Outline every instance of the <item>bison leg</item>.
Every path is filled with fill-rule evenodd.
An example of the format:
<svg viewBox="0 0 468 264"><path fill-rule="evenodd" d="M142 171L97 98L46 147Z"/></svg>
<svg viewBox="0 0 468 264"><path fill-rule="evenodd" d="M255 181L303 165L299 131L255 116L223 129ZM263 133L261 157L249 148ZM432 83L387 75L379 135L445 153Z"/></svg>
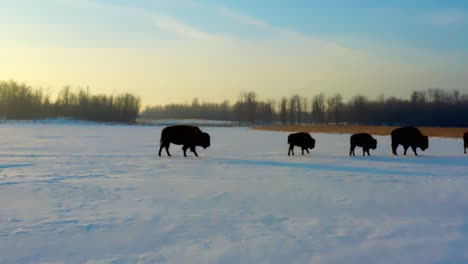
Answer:
<svg viewBox="0 0 468 264"><path fill-rule="evenodd" d="M159 150L159 156L161 156L161 152L164 147L168 156L171 156L169 152L169 147L170 143L162 143Z"/></svg>
<svg viewBox="0 0 468 264"><path fill-rule="evenodd" d="M195 146L190 146L190 149L195 155L196 156L198 157L198 154L197 154Z"/></svg>
<svg viewBox="0 0 468 264"><path fill-rule="evenodd" d="M310 154L309 150L307 148L305 149L308 154Z"/></svg>
<svg viewBox="0 0 468 264"><path fill-rule="evenodd" d="M365 154L366 152L369 157L370 155L369 148L365 148Z"/></svg>
<svg viewBox="0 0 468 264"><path fill-rule="evenodd" d="M398 144L392 144L392 149L393 155L398 155L397 152L397 150Z"/></svg>
<svg viewBox="0 0 468 264"><path fill-rule="evenodd" d="M408 154L407 153L407 151L409 147L408 145L404 145L404 155Z"/></svg>
<svg viewBox="0 0 468 264"><path fill-rule="evenodd" d="M304 155L304 149L305 148L301 147L302 155Z"/></svg>
<svg viewBox="0 0 468 264"><path fill-rule="evenodd" d="M182 148L184 155L184 157L187 157L186 152L188 148L187 144L186 146L185 144Z"/></svg>
<svg viewBox="0 0 468 264"><path fill-rule="evenodd" d="M289 148L288 155L289 157L291 152L293 156L294 155L294 151L293 150L294 146L291 144Z"/></svg>
<svg viewBox="0 0 468 264"><path fill-rule="evenodd" d="M464 153L467 154L467 149L468 147L466 145L464 148Z"/></svg>
<svg viewBox="0 0 468 264"><path fill-rule="evenodd" d="M170 156L172 155L169 153L169 149L170 143L168 143L165 147L167 155Z"/></svg>
<svg viewBox="0 0 468 264"><path fill-rule="evenodd" d="M353 155L354 157L355 155L354 151L355 147L354 145L351 145L350 148L349 156Z"/></svg>
<svg viewBox="0 0 468 264"><path fill-rule="evenodd" d="M164 146L165 145L161 144L160 147L158 154L161 158L161 152Z"/></svg>
<svg viewBox="0 0 468 264"><path fill-rule="evenodd" d="M170 143L167 143L163 142L160 146L160 147L158 155L161 156L161 152L164 147L166 150L166 154L167 152L168 156L171 156L168 149L169 149L169 147Z"/></svg>
<svg viewBox="0 0 468 264"><path fill-rule="evenodd" d="M418 157L417 150L416 152L417 148L418 147L412 146L411 147L416 157L417 155Z"/></svg>

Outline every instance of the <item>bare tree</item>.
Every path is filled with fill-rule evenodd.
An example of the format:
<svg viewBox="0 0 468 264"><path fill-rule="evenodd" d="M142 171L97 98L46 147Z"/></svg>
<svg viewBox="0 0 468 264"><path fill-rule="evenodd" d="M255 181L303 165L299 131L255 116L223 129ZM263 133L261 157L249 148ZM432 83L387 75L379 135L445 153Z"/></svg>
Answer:
<svg viewBox="0 0 468 264"><path fill-rule="evenodd" d="M280 115L282 125L287 123L287 102L288 102L286 97L282 97L280 103Z"/></svg>
<svg viewBox="0 0 468 264"><path fill-rule="evenodd" d="M329 122L332 121L335 123L339 123L341 121L340 119L341 113L343 110L343 100L341 94L337 93L337 94L327 98L327 110L328 116L327 118Z"/></svg>
<svg viewBox="0 0 468 264"><path fill-rule="evenodd" d="M312 100L312 114L311 112L313 122L321 124L325 122L325 95L322 93L319 94L314 96Z"/></svg>

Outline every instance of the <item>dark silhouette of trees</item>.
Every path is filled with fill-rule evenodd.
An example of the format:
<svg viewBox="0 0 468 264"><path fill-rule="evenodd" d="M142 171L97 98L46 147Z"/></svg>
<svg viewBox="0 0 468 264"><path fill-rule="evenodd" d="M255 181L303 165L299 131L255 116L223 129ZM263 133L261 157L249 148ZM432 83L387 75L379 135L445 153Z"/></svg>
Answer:
<svg viewBox="0 0 468 264"><path fill-rule="evenodd" d="M288 120L287 115L287 104L288 102L286 97L282 97L280 103L280 119L282 124L286 124Z"/></svg>
<svg viewBox="0 0 468 264"><path fill-rule="evenodd" d="M158 106L146 107L141 114L141 118L152 119L199 119L222 120L229 120L233 121L237 116L234 111L232 106L230 105L229 101L225 101L220 104L215 103L199 102L198 98L195 98L191 104L170 104L163 106Z"/></svg>
<svg viewBox="0 0 468 264"><path fill-rule="evenodd" d="M312 123L316 123L321 124L326 122L325 110L325 95L322 93L319 94L314 96L312 100L312 113L311 111L312 120L311 118Z"/></svg>
<svg viewBox="0 0 468 264"><path fill-rule="evenodd" d="M323 124L334 123L343 124L347 123L381 125L441 126L468 127L468 115L464 115L468 110L468 95L457 90L447 91L437 88L432 88L425 90L415 90L408 94L408 98L386 97L382 94L372 101L363 95L357 95L346 101L339 93L330 96L320 93L309 98L299 94L294 94L289 97L283 96L277 103L272 99L261 101L254 91L242 92L233 104L226 100L220 103L204 102L195 97L191 103L179 104L171 104L147 107L139 114L141 102L139 98L131 94L127 93L116 95L92 94L89 89L74 89L69 86L62 88L55 99L51 98L50 93L45 89L40 88L36 89L24 84L13 81L0 81L0 118L9 119L32 119L64 117L96 121L127 122L132 123L139 117L146 119L202 119L235 121L239 124L271 124L275 123L288 124Z"/></svg>
<svg viewBox="0 0 468 264"><path fill-rule="evenodd" d="M213 105L212 109L207 107L203 113L198 113L197 118L219 120L236 121L240 124L248 124L252 123L261 124L279 123L284 124L300 124L309 123L313 124L342 123L384 125L444 126L468 126L468 117L461 114L468 111L468 95L457 91L446 91L434 88L421 91L414 91L410 93L408 99L397 98L380 95L375 100L371 100L363 95L356 95L346 102L340 94L328 96L322 93L316 95L310 100L300 94L295 94L288 98L283 96L277 104L277 111L273 101L257 101L257 95L253 92L242 93L238 100L232 106L226 101L221 104L202 103L198 105ZM177 112L170 111L170 105L147 108L141 115L145 118L191 118L199 106L193 105L180 105L179 110L186 109Z"/></svg>
<svg viewBox="0 0 468 264"><path fill-rule="evenodd" d="M339 123L341 122L342 114L344 106L342 96L339 94L334 94L336 95L327 98L327 116L328 122Z"/></svg>
<svg viewBox="0 0 468 264"><path fill-rule="evenodd" d="M6 119L35 119L61 117L73 118L94 121L128 122L132 123L136 122L139 112L141 102L140 99L133 95L128 93L116 96L108 95L92 95L87 88L86 90L80 89L75 91L69 86L64 87L59 93L55 102L51 99L48 93L43 92L43 89L34 89L24 84L20 84L14 81L0 82L0 116Z"/></svg>
<svg viewBox="0 0 468 264"><path fill-rule="evenodd" d="M0 115L5 118L14 119L30 119L39 118L43 113L42 105L44 101L48 101L48 97L45 96L41 90L34 90L29 86L12 81L8 82L0 82Z"/></svg>
<svg viewBox="0 0 468 264"><path fill-rule="evenodd" d="M258 108L258 112L257 116L259 121L264 124L272 124L274 121L276 117L275 115L274 102L273 100L268 100L265 102L259 102L257 106Z"/></svg>
<svg viewBox="0 0 468 264"><path fill-rule="evenodd" d="M297 94L294 94L290 99L291 119L292 122L291 123L301 124L303 121L303 104L301 96Z"/></svg>
<svg viewBox="0 0 468 264"><path fill-rule="evenodd" d="M289 118L289 123L294 124L297 122L297 118L296 109L297 109L296 102L293 95L289 100L289 115L288 120Z"/></svg>
<svg viewBox="0 0 468 264"><path fill-rule="evenodd" d="M252 124L258 121L263 121L258 119L257 118L257 112L258 108L257 95L255 92L249 91L251 92L243 92L237 101L234 106L234 110L236 118L239 124L244 123L248 123Z"/></svg>
<svg viewBox="0 0 468 264"><path fill-rule="evenodd" d="M241 104L243 104L245 109L246 110L244 114L243 120L248 122L250 123L254 123L257 119L256 120L257 102L257 95L255 92L251 91L249 92L243 92L241 95Z"/></svg>

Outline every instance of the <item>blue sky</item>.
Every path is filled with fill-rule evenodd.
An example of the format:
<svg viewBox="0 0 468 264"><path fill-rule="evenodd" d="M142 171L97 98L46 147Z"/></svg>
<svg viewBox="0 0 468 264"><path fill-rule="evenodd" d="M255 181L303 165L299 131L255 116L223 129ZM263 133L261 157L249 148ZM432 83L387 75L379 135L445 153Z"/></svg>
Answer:
<svg viewBox="0 0 468 264"><path fill-rule="evenodd" d="M312 94L321 91L342 93L346 96L372 91L372 95L392 91L397 95L406 95L408 90L435 87L464 90L466 84L468 48L468 1L352 1L348 0L334 1L258 1L236 0L223 1L205 0L144 0L140 1L118 0L2 0L0 4L0 48L9 66L0 67L0 79L8 78L54 88L69 84L76 86L90 86L104 92L132 91L147 98L147 103L160 103L189 100L201 90L206 96L197 96L208 100L233 99L242 90L255 90L265 97L287 96L290 91ZM95 64L95 72L91 74L87 68L87 61ZM125 80L113 80L113 76L127 72ZM366 80L366 68L370 68L373 75ZM51 66L48 72L33 65ZM73 67L68 71L64 70L69 62ZM140 88L128 87L137 82ZM220 85L228 87L220 93ZM273 74L274 78L266 79Z"/></svg>
<svg viewBox="0 0 468 264"><path fill-rule="evenodd" d="M335 1L275 1L225 1L223 4L267 22L273 25L280 26L327 39L334 39L346 45L348 41L359 43L361 39L369 42L375 41L379 43L386 42L403 47L408 46L416 48L423 48L441 51L467 51L468 34L462 34L468 30L467 11L468 2L464 1L354 1L347 0ZM208 1L215 6L220 1ZM207 21L206 27L213 21Z"/></svg>
<svg viewBox="0 0 468 264"><path fill-rule="evenodd" d="M83 7L88 3L92 3L142 9L174 17L201 30L217 34L236 35L249 37L249 33L254 33L242 24L236 23L220 16L216 9L225 8L278 27L285 28L359 48L360 43L383 43L388 42L389 46L421 48L438 52L467 52L468 44L468 1L371 1L367 0L358 2L349 0L333 1L314 1L300 0L284 2L279 0L263 1L233 0L229 1L179 1L149 0L137 1L119 0L69 1L5 0L0 4L2 17L6 18L8 22L43 23L60 27L60 22L65 27L78 21L91 25L102 24L102 30L113 25L138 31L146 29L134 19L112 16L113 11L105 12L94 11Z"/></svg>

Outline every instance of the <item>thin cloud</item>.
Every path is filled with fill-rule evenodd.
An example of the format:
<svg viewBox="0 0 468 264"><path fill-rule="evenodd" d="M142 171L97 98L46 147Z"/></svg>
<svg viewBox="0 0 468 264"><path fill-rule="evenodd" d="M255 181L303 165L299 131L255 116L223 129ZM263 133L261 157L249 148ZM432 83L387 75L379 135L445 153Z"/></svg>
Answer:
<svg viewBox="0 0 468 264"><path fill-rule="evenodd" d="M153 13L141 8L112 4L107 4L84 0L54 0L57 2L70 5L78 6L84 8L94 9L121 14L133 17L141 18L152 23L157 27L165 31L171 32L181 36L200 40L213 41L225 40L225 37L209 33L187 24L173 16L162 14Z"/></svg>
<svg viewBox="0 0 468 264"><path fill-rule="evenodd" d="M55 0L56 2L92 9L96 9L144 19L154 24L158 28L181 36L199 40L210 41L232 41L233 38L223 35L215 34L204 31L188 24L173 16L151 12L141 8L114 4L106 4L95 1L87 0ZM194 6L210 10L219 16L243 25L256 28L272 34L307 43L316 46L330 48L337 50L350 50L336 43L318 38L296 31L286 28L275 26L256 18L242 13L226 6L210 6L197 1L176 1L172 3ZM167 0L156 0L164 2Z"/></svg>
<svg viewBox="0 0 468 264"><path fill-rule="evenodd" d="M258 28L271 31L274 31L274 28L260 20L257 19L233 10L225 6L215 7L215 12L219 15L223 17L237 22L248 26L252 26Z"/></svg>
<svg viewBox="0 0 468 264"><path fill-rule="evenodd" d="M433 12L422 15L419 19L421 23L432 26L437 27L451 27L463 25L467 24L468 20L468 12L463 10L451 9L449 10L445 10Z"/></svg>
<svg viewBox="0 0 468 264"><path fill-rule="evenodd" d="M184 36L190 37L195 39L206 40L222 40L222 37L205 32L191 26L182 22L176 18L172 16L162 15L151 15L151 18L159 28L163 29L167 31L173 32L179 35Z"/></svg>
<svg viewBox="0 0 468 264"><path fill-rule="evenodd" d="M336 43L311 36L304 33L286 28L274 26L256 18L250 16L242 13L231 8L224 6L219 6L214 8L215 12L220 16L243 25L252 27L269 32L275 34L292 38L298 40L305 41L315 45L331 48L345 50L350 50Z"/></svg>

